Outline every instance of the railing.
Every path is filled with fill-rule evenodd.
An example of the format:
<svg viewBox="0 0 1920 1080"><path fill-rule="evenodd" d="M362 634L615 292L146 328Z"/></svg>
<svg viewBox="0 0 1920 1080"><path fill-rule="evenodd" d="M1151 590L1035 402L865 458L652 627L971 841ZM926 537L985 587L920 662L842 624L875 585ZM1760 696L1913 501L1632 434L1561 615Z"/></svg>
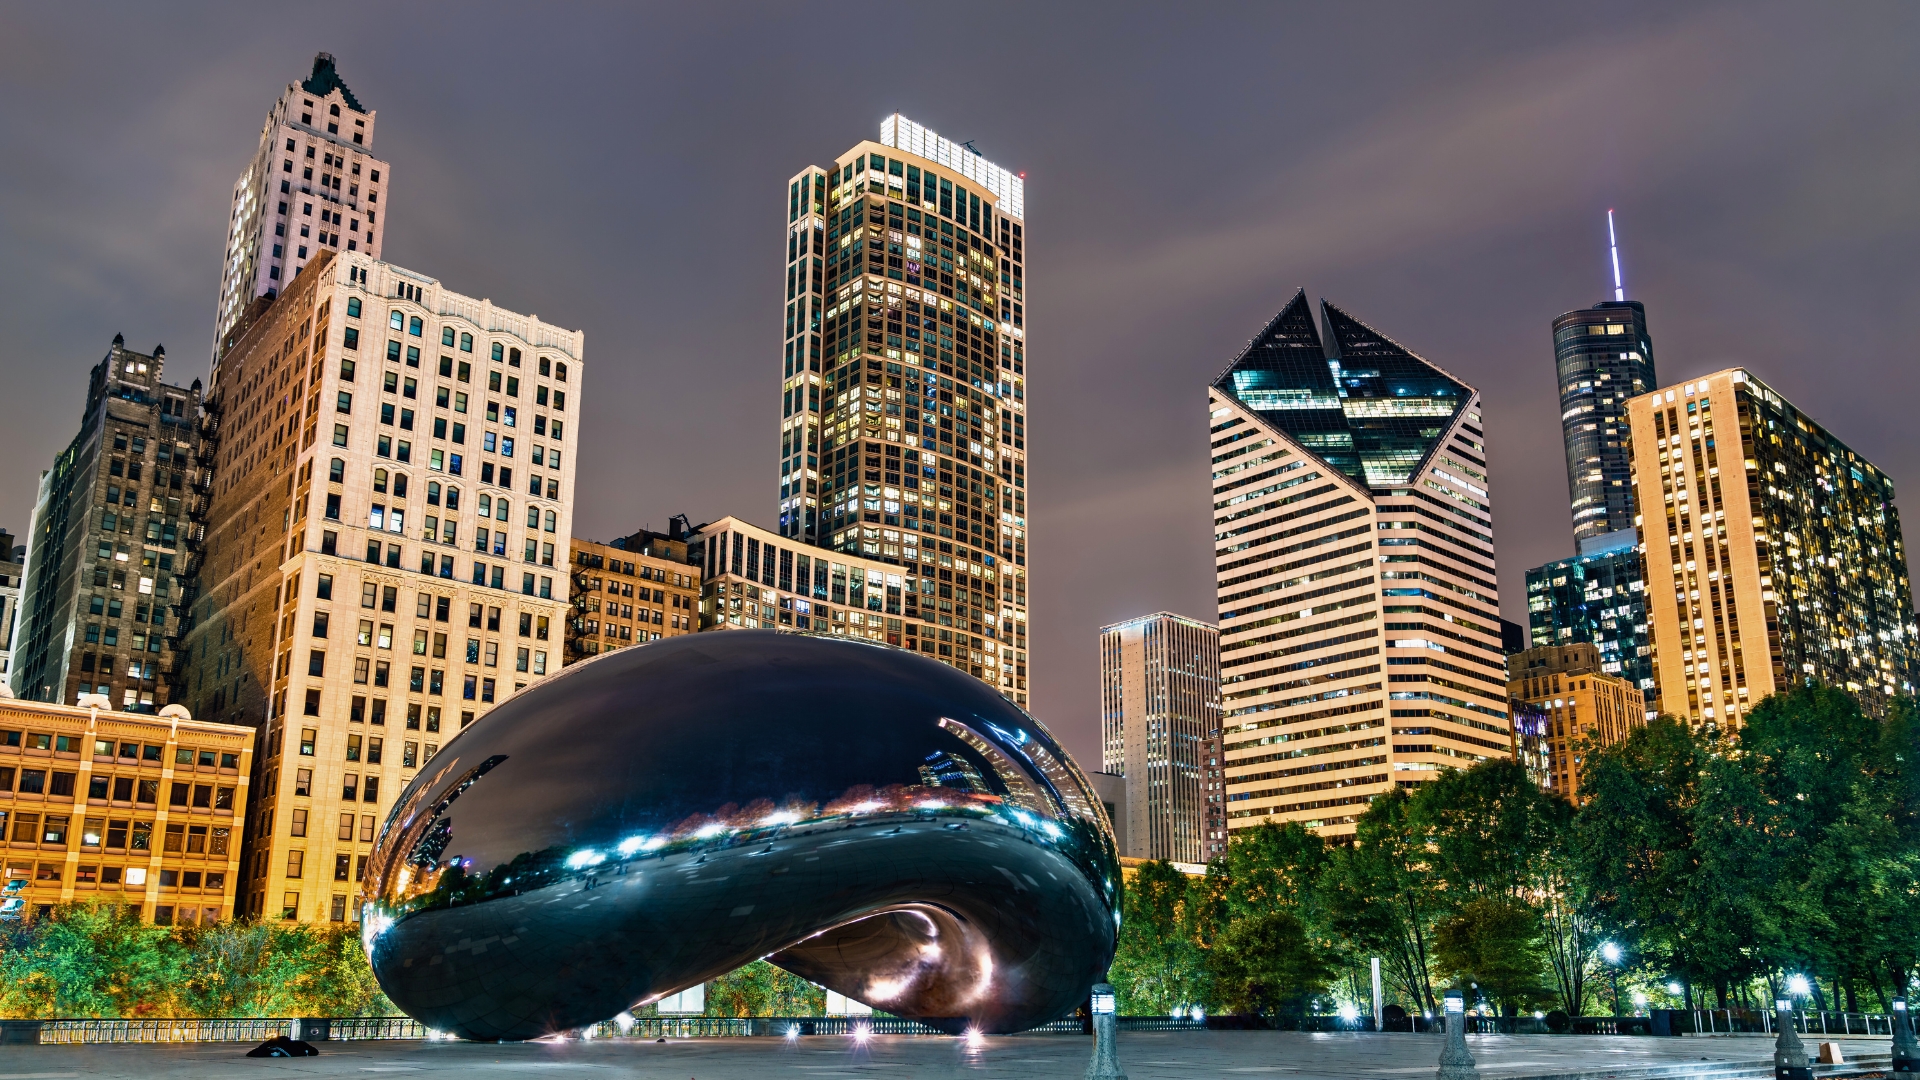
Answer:
<svg viewBox="0 0 1920 1080"><path fill-rule="evenodd" d="M0 1041L71 1045L113 1043L185 1044L260 1042L281 1034L311 1041L422 1040L446 1037L407 1017L353 1017L345 1018L109 1019L0 1020ZM754 1037L884 1035L899 1036L947 1036L931 1024L894 1016L848 1016L767 1018L666 1017L637 1017L624 1025L611 1019L575 1033L577 1038L634 1040ZM1761 1034L1772 1030L1768 1013L1740 1010L1664 1010L1654 1017L1571 1017L1569 1033L1618 1035ZM1296 1016L1116 1017L1120 1031L1299 1030L1322 1032L1373 1030L1371 1018L1349 1020L1336 1016ZM1881 1014L1816 1012L1796 1016L1796 1028L1806 1034L1866 1037L1890 1035L1890 1018ZM1466 1017L1470 1034L1553 1034L1540 1017ZM1029 1030L1025 1035L1078 1035L1085 1032L1083 1019L1071 1015ZM1439 1022L1413 1016L1387 1026L1389 1030L1426 1032L1440 1029Z"/></svg>
<svg viewBox="0 0 1920 1080"><path fill-rule="evenodd" d="M295 1021L284 1019L220 1019L216 1020L53 1020L41 1022L38 1042L45 1044L150 1043L258 1042L277 1036L289 1034Z"/></svg>

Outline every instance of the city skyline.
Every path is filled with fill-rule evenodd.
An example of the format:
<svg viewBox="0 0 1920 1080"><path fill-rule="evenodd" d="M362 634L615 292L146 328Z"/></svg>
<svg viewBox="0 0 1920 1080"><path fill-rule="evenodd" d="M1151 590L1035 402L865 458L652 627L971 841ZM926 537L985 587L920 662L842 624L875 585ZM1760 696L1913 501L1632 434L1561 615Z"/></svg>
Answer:
<svg viewBox="0 0 1920 1080"><path fill-rule="evenodd" d="M0 525L24 535L36 476L71 435L71 406L103 340L170 343L173 383L195 379L232 177L246 167L263 102L308 70L315 50L336 52L341 78L397 128L383 136L407 210L387 238L393 259L587 333L602 359L582 430L580 536L614 537L682 511L701 521L741 512L768 529L766 462L776 455L768 373L778 273L753 269L778 210L763 193L824 146L849 146L895 110L978 146L991 159L1034 176L1034 196L1050 223L1032 269L1048 300L1049 356L1032 401L1056 426L1037 430L1034 709L1083 758L1097 745L1097 626L1162 607L1208 615L1197 385L1237 350L1236 337L1306 282L1418 342L1421 353L1487 390L1492 459L1505 616L1524 620L1523 570L1570 554L1553 380L1543 364L1542 321L1611 294L1598 215L1616 205L1629 246L1629 295L1656 308L1663 376L1668 386L1737 363L1748 367L1899 482L1920 473L1920 453L1898 440L1897 404L1914 377L1875 358L1896 356L1905 270L1889 269L1917 223L1885 185L1912 164L1904 151L1843 149L1852 181L1787 161L1779 179L1734 179L1799 117L1869 114L1889 92L1897 45L1855 41L1870 19L1791 31L1713 9L1680 17L1650 10L1626 46L1650 72L1639 89L1609 85L1606 64L1554 46L1550 15L1514 20L1502 44L1526 46L1469 83L1425 67L1391 86L1392 97L1429 85L1440 98L1419 108L1362 96L1333 110L1356 131L1313 155L1204 157L1226 131L1265 114L1219 101L1208 131L1174 138L1075 115L1085 99L994 90L985 107L961 113L942 95L884 84L796 123L772 119L716 144L711 120L780 99L771 77L670 123L664 107L644 118L663 178L639 201L551 165L556 153L599 168L623 160L589 136L602 111L540 133L544 155L468 153L480 116L548 111L537 80L425 57L417 68L397 45L346 45L279 28L269 49L195 21L103 42L56 24L19 24L13 76L65 91L49 60L84 45L104 50L95 89L7 126L43 168L16 173L9 186L44 209L8 228L11 412L1 413L23 467L0 479ZM1490 198L1462 194L1467 182L1529 157L1555 122L1600 99L1650 117L1654 100L1702 97L1628 143L1599 138L1590 177L1530 166ZM1792 46L1819 60L1870 50L1845 77L1789 102L1775 95L1794 79L1745 71ZM1366 162L1396 151L1442 166L1430 192L1371 176ZM745 295L720 331L697 283L737 261ZM1227 176L1236 196L1167 195L1163 170L1196 165ZM111 133L138 119L154 131L101 157L49 124ZM1830 383L1836 351L1885 391L1868 397ZM1276 201L1236 239L1212 220L1223 207L1245 212L1251 198ZM479 215L476 208L518 192L548 195L516 220ZM706 219L706 199L733 206L717 240L670 218ZM638 249L676 252L669 278L627 267ZM1511 120L1521 134L1496 140L1472 122L1493 114ZM1410 48L1419 17L1385 34L1385 55ZM1200 19L1171 43L1191 49L1222 28ZM585 256L577 269L532 256L560 244ZM134 58L159 47L186 61L161 71ZM1307 156L1357 190L1345 193L1304 171ZM1445 137L1484 160L1469 168L1438 152ZM1844 121L1808 138L1809 158L1850 128ZM717 415L696 407L737 384L745 389ZM1529 109L1506 103L1546 85L1558 95ZM1410 130L1421 116L1446 120L1431 140ZM1716 133L1704 152L1683 145L1711 122ZM1362 215L1391 204L1386 232ZM715 418L745 433L714 441ZM1145 30L1113 30L1124 52ZM1065 140L1053 135L1069 117L1084 125ZM1057 40L1044 24L1023 49ZM1762 293L1805 303L1755 305ZM142 169L102 168L138 155ZM142 103L119 117L135 86Z"/></svg>

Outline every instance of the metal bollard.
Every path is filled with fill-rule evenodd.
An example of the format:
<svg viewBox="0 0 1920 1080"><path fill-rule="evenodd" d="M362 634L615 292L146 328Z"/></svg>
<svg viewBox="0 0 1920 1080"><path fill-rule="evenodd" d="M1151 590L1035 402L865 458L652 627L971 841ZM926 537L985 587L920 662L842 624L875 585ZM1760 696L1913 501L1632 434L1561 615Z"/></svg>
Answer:
<svg viewBox="0 0 1920 1080"><path fill-rule="evenodd" d="M1115 992L1111 985L1103 981L1094 985L1091 992L1091 1007L1095 1041L1093 1056L1084 1075L1087 1080L1127 1080L1117 1061L1117 1026Z"/></svg>
<svg viewBox="0 0 1920 1080"><path fill-rule="evenodd" d="M1445 1040L1436 1073L1436 1080L1479 1080L1476 1064L1465 1043L1466 1024L1463 992L1459 990L1448 990L1444 999Z"/></svg>
<svg viewBox="0 0 1920 1080"><path fill-rule="evenodd" d="M1775 1080L1813 1080L1811 1066L1803 1045L1795 1029L1791 999L1776 999L1776 1019L1779 1032L1774 1055Z"/></svg>
<svg viewBox="0 0 1920 1080"><path fill-rule="evenodd" d="M1911 1017L1908 1011L1908 1002L1904 999L1895 999L1892 1004L1892 1055L1891 1069L1893 1080L1920 1080L1920 1043L1916 1039Z"/></svg>

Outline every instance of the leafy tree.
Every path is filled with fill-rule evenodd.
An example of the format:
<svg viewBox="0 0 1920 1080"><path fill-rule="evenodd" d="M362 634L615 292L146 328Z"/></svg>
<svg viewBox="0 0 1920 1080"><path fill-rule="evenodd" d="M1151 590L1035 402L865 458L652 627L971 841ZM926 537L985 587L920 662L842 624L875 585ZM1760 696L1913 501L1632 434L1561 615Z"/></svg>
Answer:
<svg viewBox="0 0 1920 1080"><path fill-rule="evenodd" d="M1353 846L1335 850L1323 880L1327 918L1334 931L1350 945L1382 957L1384 974L1416 1008L1437 1011L1431 980L1431 928L1438 906L1429 854L1412 821L1411 799L1402 788L1376 798L1357 824Z"/></svg>
<svg viewBox="0 0 1920 1080"><path fill-rule="evenodd" d="M784 970L765 960L757 960L713 980L707 985L705 1015L715 1017L817 1016L823 1013L825 1006L825 991L807 980Z"/></svg>
<svg viewBox="0 0 1920 1080"><path fill-rule="evenodd" d="M1478 897L1522 899L1534 890L1538 865L1571 821L1573 809L1565 800L1541 789L1527 774L1524 766L1512 759L1492 759L1463 770L1448 770L1420 788L1409 804L1410 823L1431 854L1433 886L1456 911Z"/></svg>
<svg viewBox="0 0 1920 1080"><path fill-rule="evenodd" d="M1202 892L1189 877L1164 860L1144 863L1126 886L1123 896L1123 913L1115 959L1109 969L1109 980L1115 988L1119 1011L1128 1015L1162 1015L1207 1001L1208 981L1204 954L1197 941L1193 924Z"/></svg>
<svg viewBox="0 0 1920 1080"><path fill-rule="evenodd" d="M1551 997L1540 976L1547 966L1540 942L1542 931L1540 915L1532 906L1508 897L1482 896L1468 902L1457 913L1440 922L1435 931L1433 954L1437 973L1460 984L1473 983L1505 1015L1512 1016Z"/></svg>
<svg viewBox="0 0 1920 1080"><path fill-rule="evenodd" d="M166 928L143 923L113 905L74 905L58 906L53 915L10 928L0 954L0 1014L27 1017L115 1017L172 1014L172 997L184 951Z"/></svg>
<svg viewBox="0 0 1920 1080"><path fill-rule="evenodd" d="M1309 940L1304 922L1293 911L1281 906L1230 921L1215 942L1209 965L1220 1000L1234 1010L1261 1014L1284 1009L1304 1016L1312 998L1325 990L1333 970L1327 955Z"/></svg>

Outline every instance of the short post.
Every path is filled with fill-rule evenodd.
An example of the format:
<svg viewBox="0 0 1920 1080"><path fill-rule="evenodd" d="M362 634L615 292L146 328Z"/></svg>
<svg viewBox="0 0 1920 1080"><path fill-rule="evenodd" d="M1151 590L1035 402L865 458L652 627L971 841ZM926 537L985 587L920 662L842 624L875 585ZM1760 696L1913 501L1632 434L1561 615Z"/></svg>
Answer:
<svg viewBox="0 0 1920 1080"><path fill-rule="evenodd" d="M1916 1038L1906 998L1893 1000L1891 1017L1892 1035L1891 1070L1894 1080L1920 1080L1920 1042Z"/></svg>
<svg viewBox="0 0 1920 1080"><path fill-rule="evenodd" d="M1374 1028L1375 1032L1383 1031L1383 1003L1381 957L1371 957L1371 982Z"/></svg>
<svg viewBox="0 0 1920 1080"><path fill-rule="evenodd" d="M1774 1056L1775 1080L1812 1080L1812 1070L1803 1045L1795 1028L1792 1000L1788 999L1777 999L1775 1004L1778 1032Z"/></svg>
<svg viewBox="0 0 1920 1080"><path fill-rule="evenodd" d="M1476 1064L1465 1043L1466 1018L1464 992L1458 989L1452 989L1445 992L1444 1005L1445 1040L1436 1073L1436 1080L1479 1080Z"/></svg>
<svg viewBox="0 0 1920 1080"><path fill-rule="evenodd" d="M1093 1056L1085 1073L1086 1080L1126 1080L1126 1075L1121 1070L1117 1060L1117 1024L1115 991L1111 985L1103 981L1094 985L1091 992L1091 1009L1095 1040Z"/></svg>

